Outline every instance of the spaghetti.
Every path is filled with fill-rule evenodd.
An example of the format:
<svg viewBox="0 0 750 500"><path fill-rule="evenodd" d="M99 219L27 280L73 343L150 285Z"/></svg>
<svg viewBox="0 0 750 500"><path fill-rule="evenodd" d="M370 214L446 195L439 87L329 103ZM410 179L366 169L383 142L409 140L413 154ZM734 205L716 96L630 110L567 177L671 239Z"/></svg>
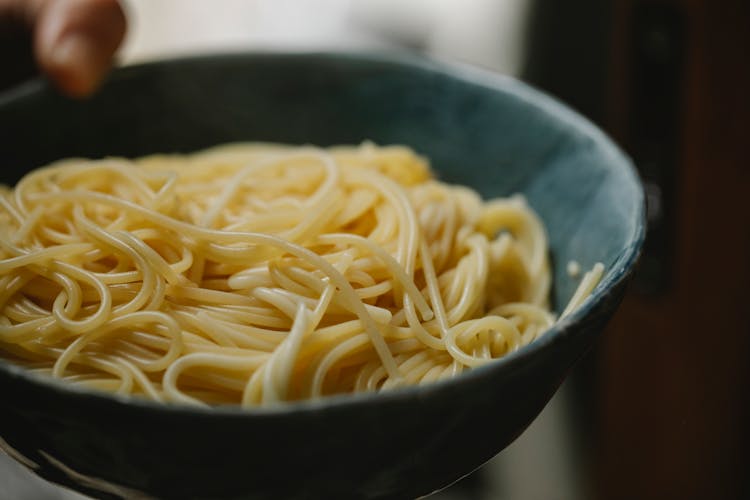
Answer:
<svg viewBox="0 0 750 500"><path fill-rule="evenodd" d="M264 405L334 394L377 390L444 379L503 356L536 339L556 321L547 304L551 280L545 229L520 196L484 202L475 191L434 180L426 162L406 147L365 145L326 149L259 144L228 145L187 156L152 156L139 159L67 160L31 172L14 187L0 191L0 353L31 370L84 386L171 403ZM599 263L583 279L564 315L576 308L594 288L604 270Z"/></svg>

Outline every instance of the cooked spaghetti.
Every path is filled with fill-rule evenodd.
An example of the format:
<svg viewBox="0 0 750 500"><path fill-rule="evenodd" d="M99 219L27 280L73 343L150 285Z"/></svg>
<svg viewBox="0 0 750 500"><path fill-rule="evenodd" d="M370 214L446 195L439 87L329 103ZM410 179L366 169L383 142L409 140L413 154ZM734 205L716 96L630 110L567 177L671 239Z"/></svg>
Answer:
<svg viewBox="0 0 750 500"><path fill-rule="evenodd" d="M540 337L557 319L547 307L551 280L545 229L521 196L483 201L475 191L434 180L426 161L404 147L361 146L326 149L258 144L222 146L192 155L155 156L138 159L66 160L29 173L13 189L2 188L0 201L0 354L31 369L83 386L167 402L258 405L437 381L501 357ZM603 267L599 264L585 276L564 315L578 306L598 282Z"/></svg>

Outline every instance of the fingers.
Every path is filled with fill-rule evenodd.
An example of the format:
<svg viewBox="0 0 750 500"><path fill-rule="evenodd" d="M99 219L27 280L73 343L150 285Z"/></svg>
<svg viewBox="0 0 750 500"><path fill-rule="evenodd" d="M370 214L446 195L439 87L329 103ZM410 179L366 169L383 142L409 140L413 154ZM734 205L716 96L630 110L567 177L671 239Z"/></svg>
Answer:
<svg viewBox="0 0 750 500"><path fill-rule="evenodd" d="M65 93L74 97L82 97L94 91L106 74L112 63L113 56L124 37L126 26L125 16L117 0L32 0L30 4L35 4L31 13L34 17L34 49L37 62L44 73Z"/></svg>

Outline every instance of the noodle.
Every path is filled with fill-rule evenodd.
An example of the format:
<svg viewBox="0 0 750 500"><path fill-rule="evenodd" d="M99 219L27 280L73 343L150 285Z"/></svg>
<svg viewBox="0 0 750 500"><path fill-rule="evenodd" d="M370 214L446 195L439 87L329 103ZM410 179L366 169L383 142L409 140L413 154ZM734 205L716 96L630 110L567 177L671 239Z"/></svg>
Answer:
<svg viewBox="0 0 750 500"><path fill-rule="evenodd" d="M434 180L425 161L405 147L380 147L367 143L359 147L317 148L254 144L224 146L185 156L152 156L139 159L67 160L30 172L13 188L0 188L0 354L37 372L88 387L166 402L257 405L434 382L499 358L537 339L556 321L547 304L551 281L545 229L521 196L483 202L475 191ZM604 268L599 263L584 278L562 317L579 307L600 280Z"/></svg>

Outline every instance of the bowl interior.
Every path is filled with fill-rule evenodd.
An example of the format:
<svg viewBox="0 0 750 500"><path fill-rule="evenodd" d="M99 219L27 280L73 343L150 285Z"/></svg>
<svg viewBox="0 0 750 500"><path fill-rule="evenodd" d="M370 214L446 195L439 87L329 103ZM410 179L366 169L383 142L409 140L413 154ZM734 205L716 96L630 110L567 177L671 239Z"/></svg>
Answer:
<svg viewBox="0 0 750 500"><path fill-rule="evenodd" d="M428 157L443 180L469 185L486 196L503 196L522 191L547 225L555 268L554 304L558 307L568 300L576 283L565 273L567 260L577 260L585 270L600 260L611 270L638 238L642 200L639 184L621 154L588 122L546 97L513 80L466 69L441 69L434 64L382 57L339 54L267 55L195 58L121 69L111 78L103 92L84 102L69 101L44 88L0 98L2 142L0 154L5 164L1 181L11 184L31 168L65 157L135 156L159 152L187 152L225 142L248 140L320 145L355 144L367 139L383 144L406 144Z"/></svg>

